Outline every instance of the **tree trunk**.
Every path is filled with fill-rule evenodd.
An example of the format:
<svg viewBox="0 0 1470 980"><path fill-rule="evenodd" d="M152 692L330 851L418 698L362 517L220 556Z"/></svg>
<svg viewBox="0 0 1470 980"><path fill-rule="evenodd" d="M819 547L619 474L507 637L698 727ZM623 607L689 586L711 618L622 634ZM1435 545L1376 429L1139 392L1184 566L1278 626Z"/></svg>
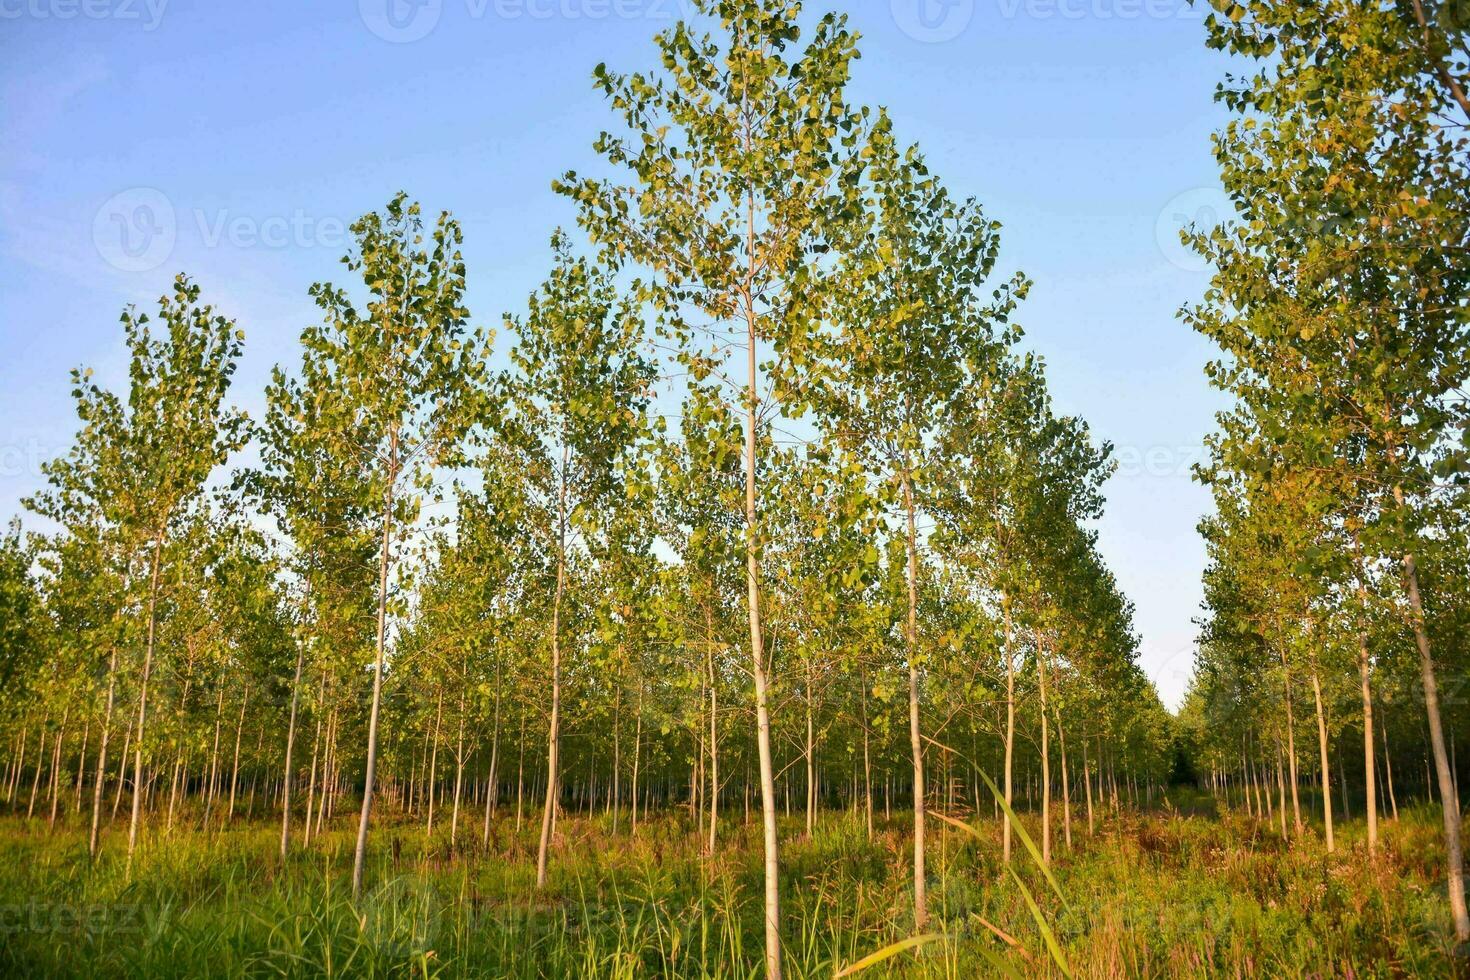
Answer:
<svg viewBox="0 0 1470 980"><path fill-rule="evenodd" d="M1446 848L1448 891L1457 940L1462 943L1470 941L1470 915L1467 911L1461 839L1461 816L1448 758L1440 714L1436 674L1426 627L1414 555L1407 553L1402 560L1408 587L1416 644L1419 654L1427 718L1439 790Z"/></svg>
<svg viewBox="0 0 1470 980"><path fill-rule="evenodd" d="M907 526L907 613L905 627L905 641L909 683L909 728L914 787L914 808L913 877L915 930L921 932L927 926L928 920L925 867L925 792L923 748L920 724L920 684L917 660L917 570L916 509L908 462L905 458L902 476L902 487Z"/></svg>
<svg viewBox="0 0 1470 980"><path fill-rule="evenodd" d="M1385 780L1393 819L1397 822L1398 812L1392 772L1391 755L1389 748L1387 734L1387 724L1381 728L1385 771Z"/></svg>
<svg viewBox="0 0 1470 980"><path fill-rule="evenodd" d="M1283 644L1280 654L1283 669L1285 696L1285 704L1287 716L1287 760L1291 791L1294 833L1300 838L1303 830L1298 787L1299 779L1294 739L1293 701L1291 691L1290 672L1285 648Z"/></svg>
<svg viewBox="0 0 1470 980"><path fill-rule="evenodd" d="M499 658L497 654L495 696L492 731L491 755L487 782L484 817L483 844L488 848L490 837L490 820L498 799L498 776L497 772L501 706L501 674Z"/></svg>
<svg viewBox="0 0 1470 980"><path fill-rule="evenodd" d="M247 684L242 695L242 699L239 716L238 715L230 783L230 787L226 820L232 823L234 814L238 781L241 739L243 731L243 724L249 699L249 688Z"/></svg>
<svg viewBox="0 0 1470 980"><path fill-rule="evenodd" d="M93 794L93 803L88 845L89 858L95 860L99 848L100 819L106 774L107 752L115 699L117 656L117 649L115 643L110 650L108 672L108 685Z"/></svg>
<svg viewBox="0 0 1470 980"><path fill-rule="evenodd" d="M642 678L640 678L638 702L635 711L635 740L633 748L633 764L631 778L631 812L630 816L631 826L631 834L636 836L638 824L639 808L639 783L641 752L641 735L643 723L643 706L644 690Z"/></svg>
<svg viewBox="0 0 1470 980"><path fill-rule="evenodd" d="M50 798L50 811L48 821L48 831L54 831L58 810L60 790L60 775L62 764L62 752L65 733L69 716L69 706L64 712L62 723L57 735L54 752L51 775Z"/></svg>
<svg viewBox="0 0 1470 980"><path fill-rule="evenodd" d="M1083 782L1085 791L1089 838L1093 836L1095 831L1093 799L1092 783L1088 753L1088 740L1084 736L1082 740L1083 754Z"/></svg>
<svg viewBox="0 0 1470 980"><path fill-rule="evenodd" d="M459 717L456 752L456 769L451 824L450 846L452 851L456 843L460 809L464 764L465 697L464 690L467 683L466 666L462 661L461 670L459 705Z"/></svg>
<svg viewBox="0 0 1470 980"><path fill-rule="evenodd" d="M398 431L394 426L389 433L388 465L384 490L383 519L379 565L376 623L376 650L365 762L364 785L354 857L352 895L355 901L361 892L376 771L378 736L386 646L386 620L388 581L391 560L394 490L399 468Z"/></svg>
<svg viewBox="0 0 1470 980"><path fill-rule="evenodd" d="M287 737L283 765L282 798L282 825L280 845L280 857L283 863L288 853L291 808L290 795L293 780L292 761L298 713L299 691L304 663L304 644L298 642L298 653L292 685Z"/></svg>
<svg viewBox="0 0 1470 980"><path fill-rule="evenodd" d="M1008 597L1002 596L1004 630L1004 655L1006 674L1006 722L1004 764L1004 784L1003 789L1004 801L1007 807L1013 807L1013 775L1015 716L1014 664L1012 652L1012 623L1010 601ZM1008 813L1002 824L1003 862L1009 865L1011 853L1012 829Z"/></svg>
<svg viewBox="0 0 1470 980"><path fill-rule="evenodd" d="M766 980L780 980L782 973L780 941L779 884L779 854L764 641L761 615L756 456L759 397L757 378L759 353L757 349L758 331L751 286L747 279L743 298L748 340L745 435L745 489L747 601L756 714L756 737L760 771L764 859L764 921ZM747 254L754 256L755 219L753 198L747 198Z"/></svg>
<svg viewBox="0 0 1470 980"><path fill-rule="evenodd" d="M557 569L551 633L552 667L551 678L552 700L548 734L548 756L547 785L537 857L536 887L540 889L546 886L548 857L559 794L559 741L561 680L560 615L565 583L567 503L567 452L564 448L558 496L557 531Z"/></svg>
<svg viewBox="0 0 1470 980"><path fill-rule="evenodd" d="M709 734L710 788L708 837L707 849L711 856L716 852L718 811L720 787L718 763L718 712L717 673L715 668L713 624L707 610L707 662L709 678L710 704Z"/></svg>
<svg viewBox="0 0 1470 980"><path fill-rule="evenodd" d="M1320 787L1323 807L1325 838L1327 852L1332 853L1335 848L1332 804L1330 786L1327 725L1318 672L1314 662L1311 673L1317 721L1321 772Z"/></svg>
<svg viewBox="0 0 1470 980"><path fill-rule="evenodd" d="M871 842L874 829L872 772L871 767L869 717L868 718L866 673L864 669L861 675L861 701L863 740L863 763L866 837Z"/></svg>
<svg viewBox="0 0 1470 980"><path fill-rule="evenodd" d="M1050 820L1051 782L1049 752L1049 732L1047 720L1047 697L1045 656L1043 650L1041 636L1035 635L1040 694L1042 817L1042 852L1043 864L1049 866L1051 862L1051 825Z"/></svg>
<svg viewBox="0 0 1470 980"><path fill-rule="evenodd" d="M156 635L156 609L160 578L164 532L161 527L155 534L147 602L145 656L139 691L139 704L136 729L132 808L131 813L125 873L125 878L130 880L141 814L143 775L143 757L148 687L151 672Z"/></svg>
<svg viewBox="0 0 1470 980"><path fill-rule="evenodd" d="M1072 818L1070 804L1070 794L1071 772L1068 766L1065 742L1064 728L1061 722L1061 711L1057 710L1057 732L1061 757L1063 803L1064 815L1064 830L1065 844L1068 851L1072 849Z"/></svg>
<svg viewBox="0 0 1470 980"><path fill-rule="evenodd" d="M437 755L442 725L443 684L441 680L437 696L436 715L431 738L431 744L426 782L427 800L426 828L425 833L426 838L432 836L435 809L437 776Z"/></svg>

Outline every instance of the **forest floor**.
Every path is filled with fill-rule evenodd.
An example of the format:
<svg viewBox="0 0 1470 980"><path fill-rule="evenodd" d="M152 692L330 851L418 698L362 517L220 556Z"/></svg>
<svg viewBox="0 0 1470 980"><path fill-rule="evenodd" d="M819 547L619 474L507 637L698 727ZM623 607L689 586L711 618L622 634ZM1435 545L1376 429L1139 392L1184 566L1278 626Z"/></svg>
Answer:
<svg viewBox="0 0 1470 980"><path fill-rule="evenodd" d="M423 823L382 823L375 828L362 901L349 897L355 812L341 814L326 834L279 866L279 825L262 821L221 832L149 829L130 884L124 876L125 829L110 830L98 866L89 868L83 828L71 825L48 835L45 821L0 817L0 976L230 977L234 976L759 977L761 964L759 825L722 824L718 857L700 857L701 836L682 810L643 821L635 839L604 814L560 820L549 889L538 895L534 885L535 822L527 818L518 834L502 808L490 849L480 847L478 815L461 821L459 853L450 850L445 820L426 844ZM1454 975L1437 814L1424 806L1383 824L1384 847L1376 861L1368 861L1361 820L1340 827L1338 853L1327 856L1314 835L1290 851L1273 828L1191 794L1146 815L1100 812L1095 835L1074 810L1072 848L1058 832L1053 859L1064 905L1017 844L1016 865L1077 977L1433 977ZM827 811L808 840L799 816L783 820L783 916L787 977L826 977L911 933L908 815L895 813L868 841L859 815ZM998 974L981 949L1002 954L1021 976L1058 976L1022 891L1001 865L999 824L983 818L977 839L936 824L930 835L932 941L873 965L862 976L973 978Z"/></svg>

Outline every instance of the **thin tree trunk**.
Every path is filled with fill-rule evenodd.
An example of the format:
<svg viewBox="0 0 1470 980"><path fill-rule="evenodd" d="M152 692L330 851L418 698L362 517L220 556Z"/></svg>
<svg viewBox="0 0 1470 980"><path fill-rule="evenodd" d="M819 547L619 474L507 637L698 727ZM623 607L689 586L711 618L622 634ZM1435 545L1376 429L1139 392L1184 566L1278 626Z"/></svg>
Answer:
<svg viewBox="0 0 1470 980"><path fill-rule="evenodd" d="M1070 798L1071 772L1068 766L1067 759L1064 728L1061 722L1061 713L1059 708L1056 713L1057 717L1057 732L1061 757L1063 803L1064 815L1064 828L1065 844L1068 851L1072 849L1072 817L1070 805Z"/></svg>
<svg viewBox="0 0 1470 980"><path fill-rule="evenodd" d="M249 688L248 683L243 691L240 712L238 716L231 774L229 795L226 822L233 822L238 782L241 739L243 731L243 725L249 698Z"/></svg>
<svg viewBox="0 0 1470 980"><path fill-rule="evenodd" d="M638 702L635 712L635 740L633 750L633 765L631 777L631 834L636 836L638 827L639 809L639 783L641 752L641 735L643 724L643 708L644 690L643 681L640 676Z"/></svg>
<svg viewBox="0 0 1470 980"><path fill-rule="evenodd" d="M126 775L127 762L132 740L133 724L130 716L125 731L125 738L123 750L120 759L118 778L113 804L110 815L110 822L115 821L127 780Z"/></svg>
<svg viewBox="0 0 1470 980"><path fill-rule="evenodd" d="M1051 862L1051 824L1050 820L1051 786L1049 751L1049 730L1047 720L1047 695L1045 658L1040 635L1035 635L1039 684L1041 737L1042 839L1042 854L1043 864L1049 866Z"/></svg>
<svg viewBox="0 0 1470 980"><path fill-rule="evenodd" d="M1436 674L1426 627L1415 559L1411 553L1406 553L1402 560L1408 587L1416 644L1420 657L1421 673L1431 745L1440 792L1448 871L1448 891L1457 940L1462 943L1470 941L1470 915L1467 911L1461 837L1461 816L1448 758L1440 714ZM1396 490L1396 495L1402 505L1402 495Z"/></svg>
<svg viewBox="0 0 1470 980"><path fill-rule="evenodd" d="M865 669L861 676L861 699L863 742L863 759L866 835L867 839L871 841L874 830L874 814L872 776L870 750L870 736L868 712L866 674Z"/></svg>
<svg viewBox="0 0 1470 980"><path fill-rule="evenodd" d="M376 626L376 651L366 753L363 794L354 857L352 892L354 900L360 895L364 868L376 769L382 682L385 665L387 593L392 541L394 487L398 474L398 431L394 426L389 433L388 466L384 491L383 525L379 566Z"/></svg>
<svg viewBox="0 0 1470 980"><path fill-rule="evenodd" d="M57 735L55 746L51 775L50 798L50 811L48 821L48 830L53 832L58 814L60 778L62 763L62 753L64 738L69 717L69 706L64 712L62 723Z"/></svg>
<svg viewBox="0 0 1470 980"><path fill-rule="evenodd" d="M1391 761L1391 754L1389 749L1386 723L1381 730L1385 771L1385 781L1387 785L1388 794L1393 820L1398 821L1398 811L1394 786Z"/></svg>
<svg viewBox="0 0 1470 980"><path fill-rule="evenodd" d="M426 838L432 836L435 809L437 776L437 756L442 725L443 686L441 681L438 692L435 721L433 730L426 783L427 793Z"/></svg>
<svg viewBox="0 0 1470 980"><path fill-rule="evenodd" d="M139 705L136 730L132 808L130 821L125 876L130 881L141 815L143 775L143 757L148 687L151 673L156 635L156 608L160 577L164 532L161 527L155 534L147 604L145 655L139 690Z"/></svg>
<svg viewBox="0 0 1470 980"><path fill-rule="evenodd" d="M927 927L928 919L925 866L925 791L923 749L920 725L920 684L917 660L917 576L918 572L916 510L908 461L905 457L902 475L902 487L907 526L907 613L905 627L905 640L909 685L909 728L914 787L914 808L913 877L915 930L920 931Z"/></svg>
<svg viewBox="0 0 1470 980"><path fill-rule="evenodd" d="M490 821L498 799L498 777L497 773L501 707L501 674L499 658L497 654L495 696L492 729L491 755L486 792L483 834L483 844L488 848L490 837Z"/></svg>
<svg viewBox="0 0 1470 980"><path fill-rule="evenodd" d="M1294 738L1293 700L1291 692L1290 673L1285 647L1283 644L1280 654L1283 669L1285 696L1285 704L1287 716L1287 759L1291 790L1294 832L1298 838L1302 835L1303 827L1298 789L1299 779Z"/></svg>
<svg viewBox="0 0 1470 980"><path fill-rule="evenodd" d="M747 329L747 370L745 436L745 489L747 600L756 713L756 736L760 773L764 859L764 923L766 980L781 980L782 968L780 943L779 882L779 854L764 641L761 614L756 455L759 400L757 378L759 353L757 349L758 332L751 281L748 277L743 288L744 311ZM753 197L747 197L747 254L754 256L755 221Z"/></svg>
<svg viewBox="0 0 1470 980"><path fill-rule="evenodd" d="M297 642L298 652L292 685L287 737L283 765L282 796L282 825L280 845L280 857L283 863L288 855L291 808L290 796L293 779L292 762L298 714L299 692L304 664L304 644Z"/></svg>
<svg viewBox="0 0 1470 980"><path fill-rule="evenodd" d="M1326 848L1328 853L1332 853L1335 848L1332 804L1330 786L1327 726L1318 672L1314 663L1311 673L1317 719L1321 774L1321 792L1323 807Z"/></svg>
<svg viewBox="0 0 1470 980"><path fill-rule="evenodd" d="M107 753L115 699L117 656L117 648L115 643L110 650L108 672L108 685L93 794L93 803L88 845L89 858L95 860L98 851L100 830L100 818L106 773Z"/></svg>
<svg viewBox="0 0 1470 980"><path fill-rule="evenodd" d="M1004 801L1007 807L1013 807L1013 774L1015 719L1014 665L1012 647L1012 623L1010 601L1008 597L1002 596L1004 630L1004 655L1006 674L1006 722L1004 764L1004 784L1003 789ZM1003 849L1003 863L1010 864L1012 831L1008 814L1003 821L1002 829Z"/></svg>
<svg viewBox="0 0 1470 980"><path fill-rule="evenodd" d="M552 700L548 734L548 763L545 800L537 856L536 887L540 889L546 886L549 847L551 843L556 810L559 802L559 754L561 675L560 616L565 584L566 539L567 535L568 453L564 448L559 482L557 521L557 566L551 637L552 662L551 685Z"/></svg>
<svg viewBox="0 0 1470 980"><path fill-rule="evenodd" d="M452 851L457 839L457 828L459 820L464 764L465 695L464 690L467 680L465 676L466 666L462 661L459 704L459 718L456 753L456 770L451 825L450 847Z"/></svg>
<svg viewBox="0 0 1470 980"><path fill-rule="evenodd" d="M1092 783L1088 753L1088 740L1084 736L1082 740L1083 754L1083 782L1085 790L1089 837L1093 837L1095 830Z"/></svg>
<svg viewBox="0 0 1470 980"><path fill-rule="evenodd" d="M720 787L718 763L718 709L717 676L715 667L713 626L708 609L706 613L708 642L707 651L710 696L709 743L710 771L710 797L709 810L708 851L711 856L716 851L717 835L718 807Z"/></svg>

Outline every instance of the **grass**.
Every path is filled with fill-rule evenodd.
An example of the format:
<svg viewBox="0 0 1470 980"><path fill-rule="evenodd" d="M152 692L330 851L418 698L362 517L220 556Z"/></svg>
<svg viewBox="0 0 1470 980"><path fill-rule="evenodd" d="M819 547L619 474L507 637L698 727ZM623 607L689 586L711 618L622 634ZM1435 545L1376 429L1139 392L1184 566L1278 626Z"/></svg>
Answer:
<svg viewBox="0 0 1470 980"><path fill-rule="evenodd" d="M560 822L549 889L534 891L534 827L515 835L502 825L487 851L474 825L456 853L439 830L426 842L421 824L383 823L375 829L364 897L350 900L352 821L348 816L281 867L277 859L279 826L262 822L225 831L150 831L131 883L124 877L124 834L112 830L96 867L90 866L80 826L47 833L44 821L0 818L0 976L268 977L297 976L744 978L761 975L759 827L722 826L720 855L701 859L698 831L681 812L643 822L637 838L611 833L610 818L569 816ZM1023 976L1059 976L1022 891L1030 891L1077 977L1422 977L1453 975L1436 812L1418 808L1385 825L1382 854L1370 863L1358 823L1339 829L1339 853L1328 857L1313 838L1290 851L1272 828L1188 798L1173 810L1106 816L1090 838L1084 820L1073 826L1074 849L1054 839L1054 869L1065 905L1022 853L1015 859L1023 889L1000 864L999 827L994 820L974 821L974 836L939 824L931 827L931 941L875 963L860 975L960 979L998 974L997 955ZM906 813L880 825L872 842L850 813L826 813L811 840L802 839L800 819L783 824L783 927L788 977L827 977L912 934ZM1040 834L1034 815L1022 815L1033 836Z"/></svg>

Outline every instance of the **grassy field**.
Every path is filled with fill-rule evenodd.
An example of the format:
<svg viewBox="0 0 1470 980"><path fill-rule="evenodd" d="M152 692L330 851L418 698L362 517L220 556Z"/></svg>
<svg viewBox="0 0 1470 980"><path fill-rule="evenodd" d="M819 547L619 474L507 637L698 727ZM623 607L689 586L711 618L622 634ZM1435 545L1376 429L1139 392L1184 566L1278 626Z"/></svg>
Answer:
<svg viewBox="0 0 1470 980"><path fill-rule="evenodd" d="M726 825L718 857L699 858L699 835L681 814L646 821L633 839L600 816L562 820L550 889L534 893L534 829L501 827L488 851L470 826L471 845L451 853L446 832L426 841L421 824L398 823L375 835L366 895L355 904L348 893L352 838L347 817L282 868L276 858L280 829L264 822L220 832L153 832L129 884L115 830L97 867L89 867L83 832L72 826L48 835L44 821L0 820L0 976L241 976L750 977L760 974L759 826ZM1289 852L1276 832L1200 797L1148 815L1108 814L1090 838L1084 820L1074 825L1072 849L1057 835L1054 870L1066 903L1058 899L1019 848L1016 865L1076 976L1410 977L1454 975L1435 812L1413 809L1385 827L1385 851L1372 863L1353 823L1339 831L1339 852L1328 858L1314 840ZM899 813L868 841L859 819L829 812L809 841L797 820L785 825L784 929L789 977L825 977L909 934L909 845ZM933 940L868 968L862 976L966 978L998 974L985 953L999 953L1022 976L1059 976L1021 889L1001 865L998 826L978 820L979 840L946 828L931 845Z"/></svg>

